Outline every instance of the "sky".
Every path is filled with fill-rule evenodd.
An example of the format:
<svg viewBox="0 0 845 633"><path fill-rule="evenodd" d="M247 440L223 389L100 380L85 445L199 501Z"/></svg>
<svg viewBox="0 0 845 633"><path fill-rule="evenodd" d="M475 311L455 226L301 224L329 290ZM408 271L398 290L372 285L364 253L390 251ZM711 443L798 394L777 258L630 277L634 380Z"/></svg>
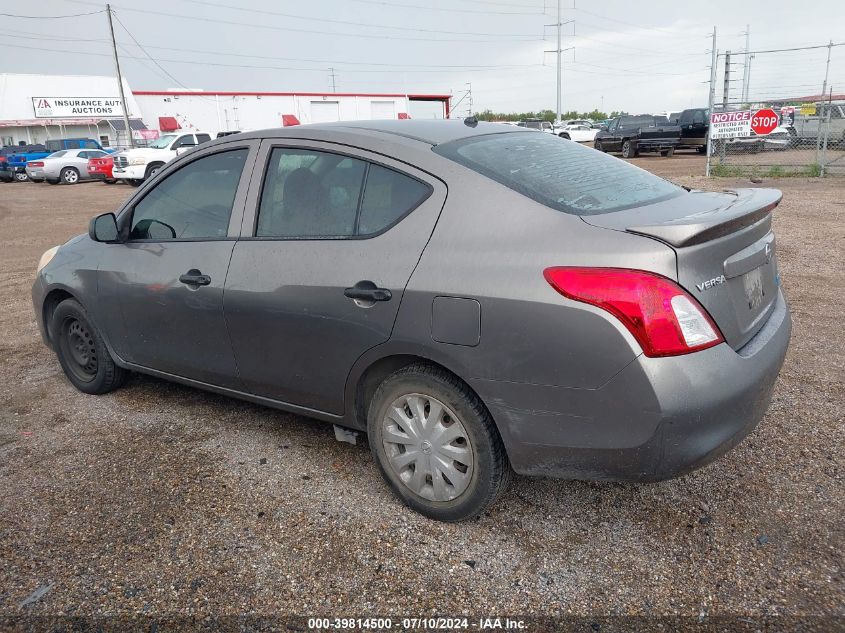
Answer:
<svg viewBox="0 0 845 633"><path fill-rule="evenodd" d="M112 5L123 73L133 90L183 88L228 91L317 91L452 94L459 114L488 109L504 113L556 108L556 53L556 38L557 0L213 0L118 0ZM744 55L747 25L751 52L845 42L845 1L817 0L806 5L778 0L759 1L715 0L700 4L674 1L562 0L562 111L621 110L634 113L673 111L707 104L712 29L717 28L717 51L732 50L728 87L730 101L741 99L743 67L749 56L749 100L817 94L822 90L828 48ZM0 73L114 75L104 3L86 0L40 0L36 3L5 3L0 14ZM831 48L829 83L835 91L845 92L845 46ZM719 57L716 98L722 100L725 59Z"/></svg>

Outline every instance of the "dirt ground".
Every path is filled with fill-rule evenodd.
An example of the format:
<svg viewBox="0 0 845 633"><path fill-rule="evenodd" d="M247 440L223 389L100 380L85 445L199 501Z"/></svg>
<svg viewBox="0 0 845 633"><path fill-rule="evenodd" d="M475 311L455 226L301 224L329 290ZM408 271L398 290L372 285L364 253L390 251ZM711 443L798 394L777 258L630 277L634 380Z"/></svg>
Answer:
<svg viewBox="0 0 845 633"><path fill-rule="evenodd" d="M642 157L634 163L692 187L775 186L785 194L775 216L781 273L794 318L793 340L769 412L759 427L739 447L707 468L676 480L646 486L519 478L494 508L475 522L453 525L434 523L401 506L383 485L364 442L356 446L335 442L330 425L137 375L123 389L103 397L84 396L67 383L53 354L41 343L33 318L29 287L41 252L86 229L89 217L114 208L134 190L124 185L0 184L0 560L0 616L61 614L87 616L135 613L149 616L263 614L352 616L389 615L676 615L706 621L722 617L839 616L825 627L839 628L845 617L845 508L844 471L845 373L845 179L782 179L754 185L745 180L704 180L702 156L679 153L674 158Z"/></svg>

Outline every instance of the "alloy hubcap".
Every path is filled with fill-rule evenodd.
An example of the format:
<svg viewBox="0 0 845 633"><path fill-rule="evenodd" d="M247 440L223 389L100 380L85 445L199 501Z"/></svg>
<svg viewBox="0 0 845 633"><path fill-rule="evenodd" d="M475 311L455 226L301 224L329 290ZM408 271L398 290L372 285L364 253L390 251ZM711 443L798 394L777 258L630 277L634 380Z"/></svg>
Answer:
<svg viewBox="0 0 845 633"><path fill-rule="evenodd" d="M77 181L77 174L72 171L68 171L70 172L66 172L65 178L66 182L72 183Z"/></svg>
<svg viewBox="0 0 845 633"><path fill-rule="evenodd" d="M404 485L419 496L431 501L448 501L456 498L466 491L472 478L474 459L473 451L465 428L455 414L439 400L423 394L415 393L399 397L390 405L382 422L382 440L390 467Z"/></svg>

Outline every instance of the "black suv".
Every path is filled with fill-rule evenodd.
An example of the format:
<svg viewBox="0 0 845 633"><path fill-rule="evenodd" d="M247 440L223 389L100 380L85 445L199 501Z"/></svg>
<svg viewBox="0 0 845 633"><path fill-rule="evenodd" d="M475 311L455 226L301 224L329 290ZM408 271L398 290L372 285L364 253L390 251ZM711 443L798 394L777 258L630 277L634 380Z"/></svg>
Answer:
<svg viewBox="0 0 845 633"><path fill-rule="evenodd" d="M626 115L613 119L607 126L603 126L595 137L594 146L598 151L613 152L621 152L624 158L632 158L645 151L659 151L662 156L671 156L674 150L678 146L680 138L680 129L675 125L670 124L666 116L642 115Z"/></svg>
<svg viewBox="0 0 845 633"><path fill-rule="evenodd" d="M707 136L709 128L709 113L707 108L693 108L682 111L673 122L677 124L680 128L680 140L678 148L688 148L697 149L699 153L705 153L707 145Z"/></svg>

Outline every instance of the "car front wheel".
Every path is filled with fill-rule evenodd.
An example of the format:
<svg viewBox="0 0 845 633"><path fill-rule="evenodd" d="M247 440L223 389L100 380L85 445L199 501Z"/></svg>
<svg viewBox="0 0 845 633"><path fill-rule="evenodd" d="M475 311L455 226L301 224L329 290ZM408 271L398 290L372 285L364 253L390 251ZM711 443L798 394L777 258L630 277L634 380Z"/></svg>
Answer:
<svg viewBox="0 0 845 633"><path fill-rule="evenodd" d="M629 159L634 157L637 155L637 151L636 144L629 140L625 140L622 145L622 158Z"/></svg>
<svg viewBox="0 0 845 633"><path fill-rule="evenodd" d="M90 394L104 394L121 386L125 380L127 372L115 364L100 334L94 326L83 307L75 299L66 299L57 306L50 321L50 331L56 353L65 375L78 390Z"/></svg>
<svg viewBox="0 0 845 633"><path fill-rule="evenodd" d="M443 370L425 365L412 365L396 372L383 381L373 397L368 413L368 434L371 450L388 485L406 505L432 519L453 522L471 519L489 507L506 488L511 472L502 441L488 412L476 395L458 379Z"/></svg>

